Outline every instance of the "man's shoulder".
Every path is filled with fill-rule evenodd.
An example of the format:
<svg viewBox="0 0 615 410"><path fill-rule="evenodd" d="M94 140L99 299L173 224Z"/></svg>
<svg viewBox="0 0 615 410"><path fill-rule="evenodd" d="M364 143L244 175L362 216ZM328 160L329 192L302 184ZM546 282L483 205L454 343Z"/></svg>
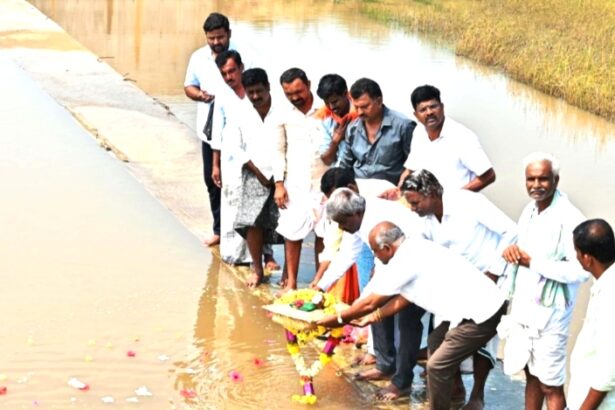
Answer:
<svg viewBox="0 0 615 410"><path fill-rule="evenodd" d="M479 140L477 134L468 127L460 122L447 115L444 122L442 133L442 135L446 136L450 135L454 137L455 141L462 143L469 140L477 141Z"/></svg>
<svg viewBox="0 0 615 410"><path fill-rule="evenodd" d="M384 119L388 119L392 123L397 123L401 125L405 125L414 126L417 124L404 114L398 111L388 108L386 105L384 108Z"/></svg>

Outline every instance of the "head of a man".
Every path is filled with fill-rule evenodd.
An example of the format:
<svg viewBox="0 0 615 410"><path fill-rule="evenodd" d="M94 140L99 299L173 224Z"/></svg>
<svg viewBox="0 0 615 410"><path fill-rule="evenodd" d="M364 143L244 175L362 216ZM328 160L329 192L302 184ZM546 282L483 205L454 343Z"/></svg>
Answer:
<svg viewBox="0 0 615 410"><path fill-rule="evenodd" d="M270 86L267 74L262 68L252 68L243 72L241 80L247 96L255 109L268 108L271 103Z"/></svg>
<svg viewBox="0 0 615 410"><path fill-rule="evenodd" d="M541 211L548 207L552 202L559 180L559 161L553 155L545 153L536 152L527 156L524 161L526 188L529 196L536 201L537 208Z"/></svg>
<svg viewBox="0 0 615 410"><path fill-rule="evenodd" d="M217 66L225 82L234 90L240 87L241 85L242 74L244 67L240 54L234 50L226 50L218 55L215 60Z"/></svg>
<svg viewBox="0 0 615 410"><path fill-rule="evenodd" d="M613 231L610 225L604 219L591 219L580 224L573 230L573 239L577 258L582 267L597 278L601 275L603 271L615 262L615 239Z"/></svg>
<svg viewBox="0 0 615 410"><path fill-rule="evenodd" d="M303 113L306 114L311 109L313 102L313 96L310 90L311 83L309 81L305 72L299 68L291 68L282 73L280 80L284 93L289 102Z"/></svg>
<svg viewBox="0 0 615 410"><path fill-rule="evenodd" d="M378 120L382 115L384 109L382 92L377 82L367 78L362 78L358 80L351 86L350 93L352 101L357 113L363 120L368 122Z"/></svg>
<svg viewBox="0 0 615 410"><path fill-rule="evenodd" d="M421 217L434 214L438 211L442 209L442 202L443 188L435 176L428 170L423 169L415 171L404 180L401 186L401 191L412 210L417 213Z"/></svg>
<svg viewBox="0 0 615 410"><path fill-rule="evenodd" d="M344 78L337 74L327 74L321 78L318 85L317 94L324 102L327 107L337 116L342 117L349 113L350 107L350 102L348 92L347 84Z"/></svg>
<svg viewBox="0 0 615 410"><path fill-rule="evenodd" d="M326 205L326 212L330 219L337 223L341 229L350 233L356 233L360 228L362 223L366 205L365 199L350 189L346 188L337 188L331 195Z"/></svg>
<svg viewBox="0 0 615 410"><path fill-rule="evenodd" d="M440 98L440 92L436 87L429 85L424 85L416 88L411 95L411 102L414 110L414 114L418 121L425 126L426 129L431 130L441 129L444 122L444 106Z"/></svg>
<svg viewBox="0 0 615 410"><path fill-rule="evenodd" d="M322 193L328 198L329 198L334 191L339 188L348 188L357 193L359 192L355 176L354 169L350 168L332 167L325 172L321 178L320 187Z"/></svg>
<svg viewBox="0 0 615 410"><path fill-rule="evenodd" d="M217 55L229 49L231 33L229 21L227 17L219 13L214 12L207 17L203 25L203 30L204 30L207 42L213 54Z"/></svg>
<svg viewBox="0 0 615 410"><path fill-rule="evenodd" d="M375 255L383 264L387 264L394 256L400 244L405 238L403 231L396 225L391 222L386 221L378 224L369 232L369 244Z"/></svg>

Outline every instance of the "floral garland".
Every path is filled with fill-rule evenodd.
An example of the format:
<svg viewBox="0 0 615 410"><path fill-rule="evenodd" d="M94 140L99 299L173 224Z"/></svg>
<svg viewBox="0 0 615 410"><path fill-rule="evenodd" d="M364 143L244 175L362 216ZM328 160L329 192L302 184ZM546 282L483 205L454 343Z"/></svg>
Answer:
<svg viewBox="0 0 615 410"><path fill-rule="evenodd" d="M328 329L321 326L306 328L304 324L299 324L291 320L284 323L288 351L300 376L300 383L303 388L303 395L293 395L291 400L304 404L315 404L317 400L313 384L313 380L330 361L338 344L343 336L343 328L332 329L318 359L308 367L300 349L300 344L304 344L312 340L316 337L326 333ZM306 305L311 303L310 309L322 308L325 313L330 314L335 313L336 300L333 295L323 293L310 289L302 289L283 295L274 303L289 304L298 309L302 309Z"/></svg>

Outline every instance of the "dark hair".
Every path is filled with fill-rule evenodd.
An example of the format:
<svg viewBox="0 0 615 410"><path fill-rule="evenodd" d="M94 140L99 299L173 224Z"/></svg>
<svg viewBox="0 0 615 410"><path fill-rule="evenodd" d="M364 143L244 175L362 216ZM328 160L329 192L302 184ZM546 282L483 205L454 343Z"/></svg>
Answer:
<svg viewBox="0 0 615 410"><path fill-rule="evenodd" d="M209 15L204 22L203 29L205 33L221 28L223 28L226 32L230 32L230 26L228 18L220 13L214 12Z"/></svg>
<svg viewBox="0 0 615 410"><path fill-rule="evenodd" d="M261 84L265 86L269 86L269 82L267 74L262 68L252 68L243 72L241 81L244 88L251 86L258 85L256 84Z"/></svg>
<svg viewBox="0 0 615 410"><path fill-rule="evenodd" d="M309 81L306 74L303 70L299 68L294 67L284 71L280 77L280 84L285 84L291 83L297 79L301 79L302 82L307 85Z"/></svg>
<svg viewBox="0 0 615 410"><path fill-rule="evenodd" d="M592 256L602 264L611 263L615 261L615 240L613 231L610 225L604 219L592 219L581 223L573 230L573 237L574 245L581 253L588 254Z"/></svg>
<svg viewBox="0 0 615 410"><path fill-rule="evenodd" d="M350 93L353 99L357 99L362 95L367 93L370 98L374 99L382 96L382 92L379 85L373 80L366 78L362 78L358 80L351 86Z"/></svg>
<svg viewBox="0 0 615 410"><path fill-rule="evenodd" d="M346 187L350 184L356 184L354 169L350 168L332 167L325 172L321 178L320 186L321 192L327 196L329 196L335 189L339 188Z"/></svg>
<svg viewBox="0 0 615 410"><path fill-rule="evenodd" d="M317 94L321 99L325 100L334 95L338 96L342 96L346 94L348 90L347 84L344 78L337 74L327 74L321 78L318 85Z"/></svg>
<svg viewBox="0 0 615 410"><path fill-rule="evenodd" d="M225 65L228 60L231 59L236 63L238 67L241 67L243 63L240 54L235 50L227 50L222 52L216 57L215 62L218 68L220 68Z"/></svg>
<svg viewBox="0 0 615 410"><path fill-rule="evenodd" d="M418 86L412 93L411 96L411 102L414 109L416 110L417 105L422 102L432 100L434 99L441 103L440 95L440 91L436 87L429 85Z"/></svg>
<svg viewBox="0 0 615 410"><path fill-rule="evenodd" d="M439 197L441 197L443 193L443 187L435 176L429 171L425 169L415 171L403 180L401 187L401 192L414 191L424 196L429 196L433 194Z"/></svg>

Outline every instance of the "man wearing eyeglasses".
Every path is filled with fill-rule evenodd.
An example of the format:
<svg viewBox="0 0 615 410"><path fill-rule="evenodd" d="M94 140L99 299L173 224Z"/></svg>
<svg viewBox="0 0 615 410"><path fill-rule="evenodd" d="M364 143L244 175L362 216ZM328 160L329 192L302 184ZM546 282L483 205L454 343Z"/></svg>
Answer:
<svg viewBox="0 0 615 410"><path fill-rule="evenodd" d="M428 169L434 173L444 188L462 188L477 192L495 181L496 176L491 163L481 146L476 134L461 124L449 117L445 117L444 106L440 98L440 92L435 86L425 85L416 88L411 95L411 100L416 118L425 127L416 127L412 140L410 152L404 164L405 169L399 180L398 186L415 170L422 169Z"/></svg>

